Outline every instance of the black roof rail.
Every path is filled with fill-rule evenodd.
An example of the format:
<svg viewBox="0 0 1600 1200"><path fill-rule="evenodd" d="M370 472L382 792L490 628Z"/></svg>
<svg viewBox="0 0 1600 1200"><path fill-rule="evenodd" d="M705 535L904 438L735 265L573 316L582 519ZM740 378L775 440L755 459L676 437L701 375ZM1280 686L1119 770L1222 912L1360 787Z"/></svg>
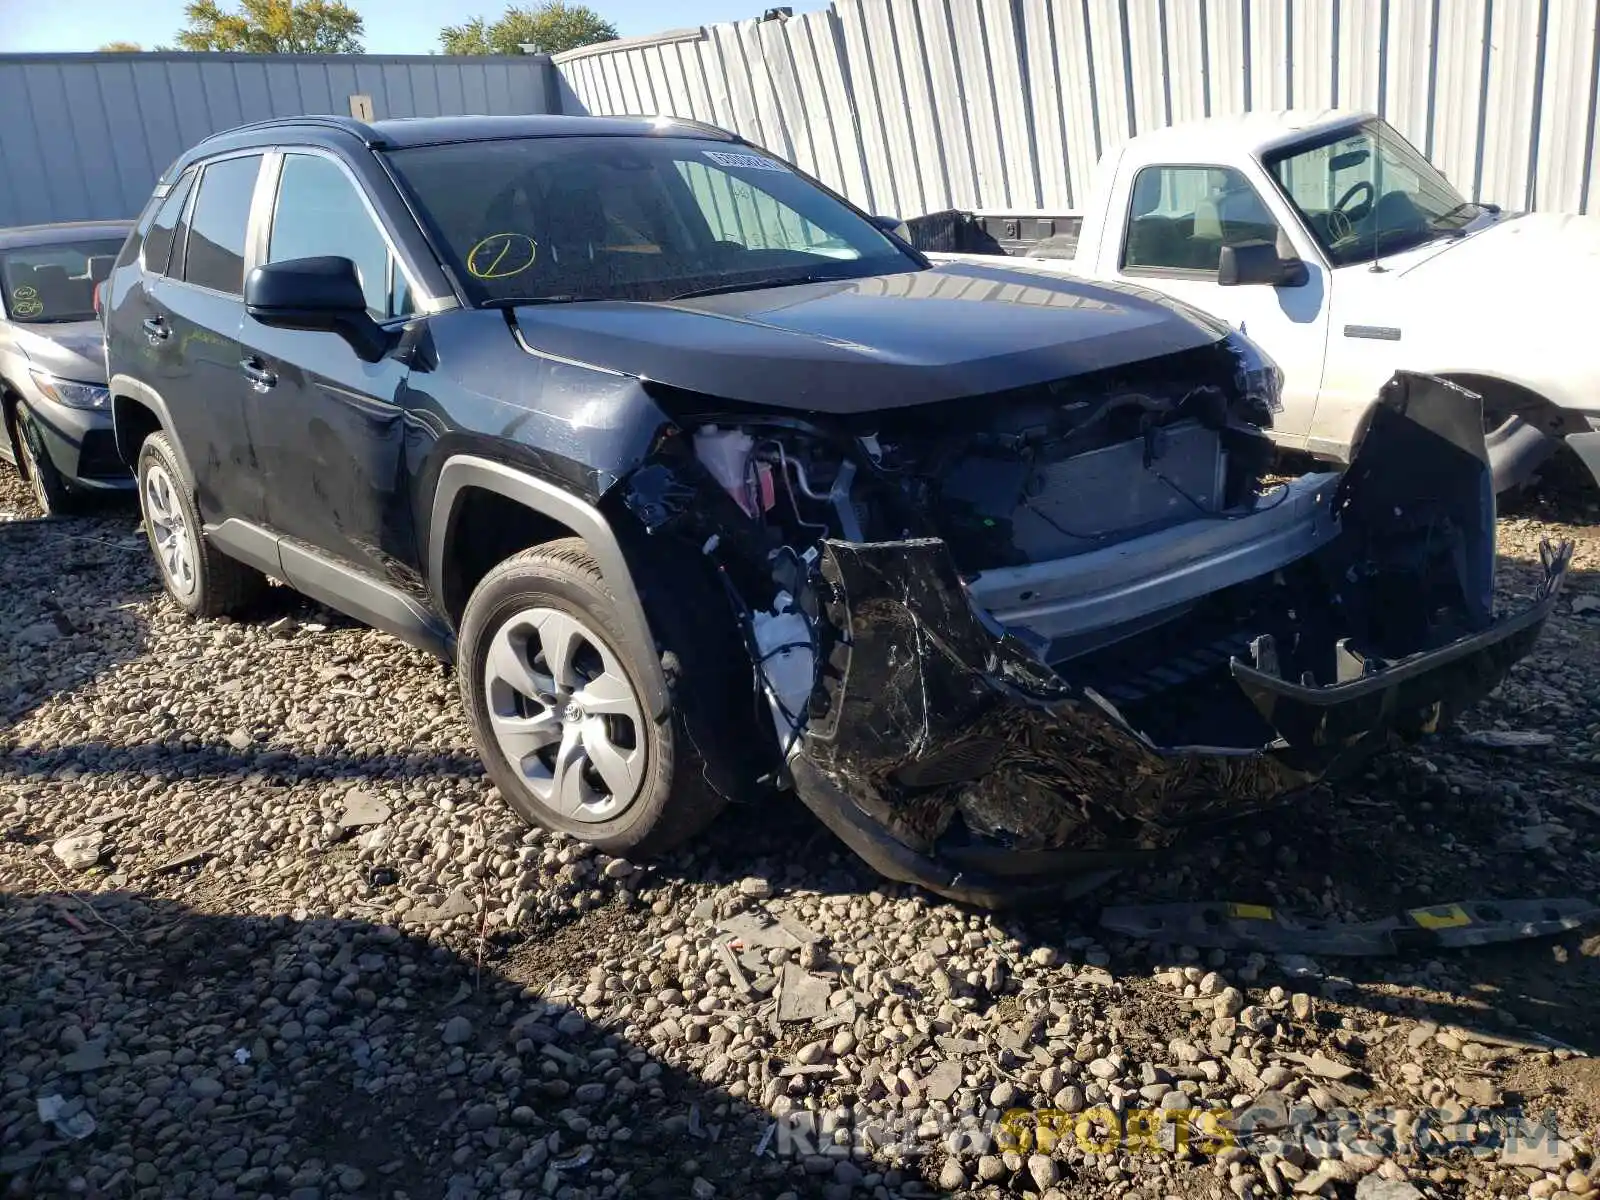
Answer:
<svg viewBox="0 0 1600 1200"><path fill-rule="evenodd" d="M330 114L326 115L303 115L274 118L249 123L220 131L211 137L218 137L246 131L285 127L306 126L337 129L360 138L370 148L382 147L385 143L381 135L367 123L356 118Z"/></svg>

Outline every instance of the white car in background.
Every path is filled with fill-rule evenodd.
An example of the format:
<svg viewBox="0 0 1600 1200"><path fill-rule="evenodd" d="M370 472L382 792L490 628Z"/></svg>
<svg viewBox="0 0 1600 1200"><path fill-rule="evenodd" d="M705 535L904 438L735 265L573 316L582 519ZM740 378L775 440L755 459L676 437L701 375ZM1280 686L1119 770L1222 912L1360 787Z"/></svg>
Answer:
<svg viewBox="0 0 1600 1200"><path fill-rule="evenodd" d="M1231 323L1268 352L1285 372L1283 407L1272 434L1280 446L1347 463L1382 384L1398 369L1443 376L1480 394L1497 488L1525 482L1563 439L1600 479L1600 345L1596 344L1595 296L1600 280L1600 218L1550 213L1515 213L1467 200L1390 125L1368 112L1288 112L1206 120L1139 135L1104 157L1090 202L1081 214L987 213L933 216L910 223L919 245L928 250L1006 251L1039 269L1141 285L1190 303Z"/></svg>

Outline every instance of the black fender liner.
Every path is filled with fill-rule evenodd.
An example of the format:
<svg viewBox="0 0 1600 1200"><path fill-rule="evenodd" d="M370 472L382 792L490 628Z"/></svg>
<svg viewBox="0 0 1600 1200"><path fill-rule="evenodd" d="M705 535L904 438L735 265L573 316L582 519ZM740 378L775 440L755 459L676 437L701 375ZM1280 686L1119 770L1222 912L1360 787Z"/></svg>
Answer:
<svg viewBox="0 0 1600 1200"><path fill-rule="evenodd" d="M448 611L441 592L448 535L462 491L475 487L500 494L564 525L585 541L616 601L619 619L629 643L625 648L636 662L651 717L660 718L670 707L670 693L649 622L623 550L609 521L597 508L557 486L524 471L479 456L461 455L449 458L439 471L430 515L427 554L428 585L439 612Z"/></svg>

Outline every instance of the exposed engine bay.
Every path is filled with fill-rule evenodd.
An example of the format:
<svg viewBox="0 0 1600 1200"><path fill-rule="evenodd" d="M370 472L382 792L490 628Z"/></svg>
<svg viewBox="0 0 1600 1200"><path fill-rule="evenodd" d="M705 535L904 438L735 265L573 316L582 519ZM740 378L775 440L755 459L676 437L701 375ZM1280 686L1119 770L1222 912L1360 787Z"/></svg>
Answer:
<svg viewBox="0 0 1600 1200"><path fill-rule="evenodd" d="M1253 377L1228 342L1011 392L855 416L799 417L678 394L658 397L679 425L626 481L625 502L646 529L708 559L739 622L774 735L774 765L833 830L884 873L960 898L995 905L1118 865L1120 857L1162 846L1195 820L1246 811L1347 768L1393 738L1426 734L1487 692L1532 644L1561 584L1569 549L1549 551L1545 583L1530 609L1498 620L1493 611L1493 497L1480 427L1463 421L1459 389L1428 377L1396 376L1349 471L1270 482L1272 381Z"/></svg>

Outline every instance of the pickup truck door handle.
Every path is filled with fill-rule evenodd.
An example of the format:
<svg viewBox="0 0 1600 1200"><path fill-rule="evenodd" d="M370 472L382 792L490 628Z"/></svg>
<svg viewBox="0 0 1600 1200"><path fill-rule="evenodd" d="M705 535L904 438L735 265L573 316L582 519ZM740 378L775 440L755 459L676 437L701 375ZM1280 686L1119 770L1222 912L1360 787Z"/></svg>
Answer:
<svg viewBox="0 0 1600 1200"><path fill-rule="evenodd" d="M151 345L156 345L170 337L170 331L164 318L160 316L143 319L142 326Z"/></svg>
<svg viewBox="0 0 1600 1200"><path fill-rule="evenodd" d="M240 360L239 365L242 373L249 379L254 390L264 393L271 389L277 382L277 374L265 368L259 357L251 356Z"/></svg>

